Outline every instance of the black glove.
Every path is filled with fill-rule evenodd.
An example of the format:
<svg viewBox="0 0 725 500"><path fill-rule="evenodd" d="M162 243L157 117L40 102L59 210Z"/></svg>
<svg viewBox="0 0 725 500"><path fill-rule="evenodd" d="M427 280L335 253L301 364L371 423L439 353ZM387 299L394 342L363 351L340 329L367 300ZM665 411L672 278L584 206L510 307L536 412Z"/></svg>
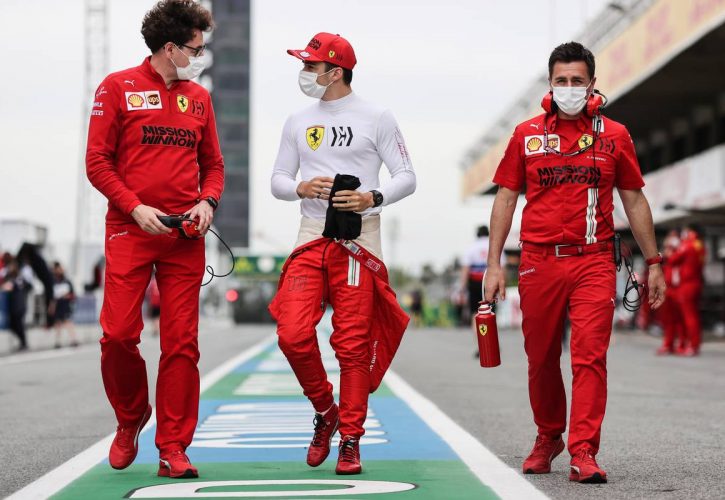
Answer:
<svg viewBox="0 0 725 500"><path fill-rule="evenodd" d="M362 185L358 177L352 175L342 174L336 174L329 196L329 199L323 236L329 238L352 240L357 238L361 235L362 217L359 213L344 211L340 211L333 207L333 198L337 191L350 190L355 190Z"/></svg>

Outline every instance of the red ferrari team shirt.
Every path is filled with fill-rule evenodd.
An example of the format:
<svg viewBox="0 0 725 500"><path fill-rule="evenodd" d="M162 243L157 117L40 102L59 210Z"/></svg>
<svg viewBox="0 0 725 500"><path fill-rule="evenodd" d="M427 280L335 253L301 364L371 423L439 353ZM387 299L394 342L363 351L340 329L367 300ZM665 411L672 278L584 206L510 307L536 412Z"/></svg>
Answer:
<svg viewBox="0 0 725 500"><path fill-rule="evenodd" d="M191 81L176 81L168 89L163 79L151 65L148 57L140 66L109 75L100 85L96 93L90 120L86 159L86 169L89 180L109 201L106 222L110 224L132 222L131 211L140 204L149 205L168 214L184 213L195 205L199 199L211 196L219 201L224 187L224 165L219 145L211 97L205 88Z"/></svg>
<svg viewBox="0 0 725 500"><path fill-rule="evenodd" d="M577 120L561 120L554 114L542 114L520 124L516 127L492 182L515 191L525 190L527 203L522 214L521 241L544 244L590 244L613 238L613 188L628 190L641 189L644 185L631 137L623 125L604 117L600 131L595 140L592 128L592 119L584 116ZM550 149L564 153L578 152L595 141L594 146L579 154L567 157L547 151L544 144L547 139Z"/></svg>

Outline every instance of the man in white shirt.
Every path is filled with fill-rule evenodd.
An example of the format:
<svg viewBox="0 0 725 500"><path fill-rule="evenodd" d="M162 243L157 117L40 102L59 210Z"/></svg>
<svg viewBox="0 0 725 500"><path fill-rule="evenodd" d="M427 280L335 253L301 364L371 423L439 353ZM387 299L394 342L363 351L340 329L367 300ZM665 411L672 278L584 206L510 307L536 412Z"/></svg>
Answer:
<svg viewBox="0 0 725 500"><path fill-rule="evenodd" d="M307 454L307 463L315 468L327 459L332 438L339 427L341 438L336 473L357 474L361 472L359 444L367 411L368 394L376 388L399 343L408 320L395 300L395 295L387 284L387 272L382 261L379 214L384 206L395 202L415 192L416 178L403 137L392 114L384 108L359 99L351 90L352 70L356 63L354 51L348 41L338 35L318 33L304 50L287 50L304 63L298 83L305 94L318 100L311 106L290 116L285 123L271 181L272 194L279 199L290 201L301 200L302 219L295 249L285 265L278 292L269 308L278 323L279 344L315 410L315 433ZM329 302L334 308L331 343L341 366L340 407L335 404L332 388L322 363L315 330ZM361 229L357 237L330 237L325 225L328 215L356 220ZM335 176L355 176L361 185L356 189L333 189ZM392 179L380 187L378 175L384 161Z"/></svg>

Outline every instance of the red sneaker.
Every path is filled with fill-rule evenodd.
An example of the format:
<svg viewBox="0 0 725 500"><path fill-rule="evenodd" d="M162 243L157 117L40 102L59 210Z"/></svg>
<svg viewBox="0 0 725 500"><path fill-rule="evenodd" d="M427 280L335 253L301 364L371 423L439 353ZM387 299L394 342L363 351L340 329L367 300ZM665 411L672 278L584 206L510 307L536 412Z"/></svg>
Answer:
<svg viewBox="0 0 725 500"><path fill-rule="evenodd" d="M340 442L338 460L336 468L336 474L341 475L345 475L360 474L362 470L360 459L359 446L359 440L351 436L344 436Z"/></svg>
<svg viewBox="0 0 725 500"><path fill-rule="evenodd" d="M109 453L109 462L112 468L117 469L126 469L135 459L138 452L138 438L141 431L150 418L152 411L150 404L144 414L137 424L133 426L127 427L118 426L115 437L112 443Z"/></svg>
<svg viewBox="0 0 725 500"><path fill-rule="evenodd" d="M307 453L307 464L313 467L317 467L324 462L330 453L331 441L339 426L339 407L334 403L324 416L320 413L316 413L313 421L315 426L314 435Z"/></svg>
<svg viewBox="0 0 725 500"><path fill-rule="evenodd" d="M699 355L699 351L691 347L686 347L680 352L678 352L678 355L685 357L694 357Z"/></svg>
<svg viewBox="0 0 725 500"><path fill-rule="evenodd" d="M564 442L561 436L555 439L544 435L538 435L533 448L531 452L524 462L522 468L524 474L543 474L551 472L551 463L555 457L559 455L565 448Z"/></svg>
<svg viewBox="0 0 725 500"><path fill-rule="evenodd" d="M159 477L182 478L198 478L198 471L190 462L184 451L180 449L174 449L173 451L165 452L161 452L160 457L158 475Z"/></svg>
<svg viewBox="0 0 725 500"><path fill-rule="evenodd" d="M606 472L599 467L590 449L583 448L572 457L570 464L570 471L569 480L584 483L594 484L607 482L607 477Z"/></svg>

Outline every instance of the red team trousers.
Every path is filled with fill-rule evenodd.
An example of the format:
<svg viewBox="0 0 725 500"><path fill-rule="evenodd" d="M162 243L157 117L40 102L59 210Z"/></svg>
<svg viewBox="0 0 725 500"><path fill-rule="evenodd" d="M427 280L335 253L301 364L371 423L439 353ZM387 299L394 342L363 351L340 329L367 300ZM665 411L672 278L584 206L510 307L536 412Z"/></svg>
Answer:
<svg viewBox="0 0 725 500"><path fill-rule="evenodd" d="M568 446L569 451L573 455L584 446L589 446L595 455L599 448L601 426L605 412L607 393L607 379L606 356L610 338L615 302L615 268L611 249L598 253L564 257L529 251L524 247L521 258L519 287L525 345L529 366L529 391L530 401L539 434L554 437L562 434L566 430L567 416L566 396L560 364L565 314L568 310L571 326L570 347L573 377Z"/></svg>
<svg viewBox="0 0 725 500"><path fill-rule="evenodd" d="M374 277L371 271L358 263L344 248L330 240L327 244L313 246L292 257L286 272L286 278L275 299L283 313L278 315L279 346L287 358L303 390L317 412L325 412L334 402L333 389L323 365L316 335L316 326L322 318L327 302L334 310L332 317L333 333L330 340L340 366L340 435L359 438L363 435L370 387L370 368L369 334L374 304Z"/></svg>
<svg viewBox="0 0 725 500"><path fill-rule="evenodd" d="M193 240L181 239L174 236L148 234L135 224L106 225L106 262L104 299L100 321L103 331L101 346L101 370L106 393L121 426L137 425L149 403L146 366L138 348L143 327L142 304L154 266L161 299L160 332L161 353L156 390L156 408L157 422L156 445L160 450L178 445L185 449L191 442L198 418L199 376L197 365L199 359L198 338L199 292L204 271L205 251L203 239Z"/></svg>

